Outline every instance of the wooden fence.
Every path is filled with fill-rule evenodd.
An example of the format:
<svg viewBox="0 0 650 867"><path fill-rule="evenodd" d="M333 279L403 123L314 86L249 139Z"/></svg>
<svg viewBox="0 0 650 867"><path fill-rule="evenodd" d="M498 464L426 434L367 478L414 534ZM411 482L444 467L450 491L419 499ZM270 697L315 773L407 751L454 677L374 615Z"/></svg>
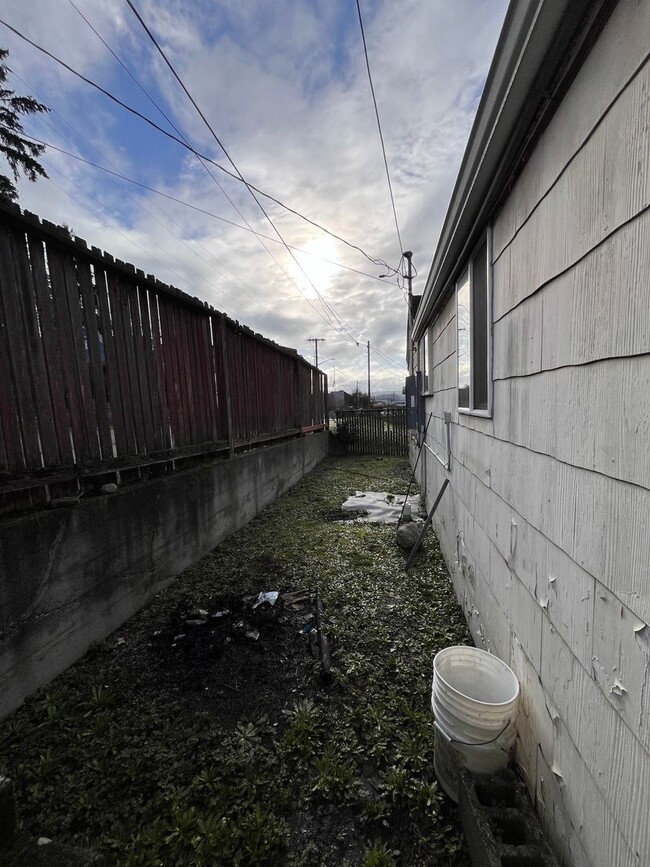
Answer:
<svg viewBox="0 0 650 867"><path fill-rule="evenodd" d="M0 205L0 512L48 501L53 493L70 492L70 483L112 472L162 464L193 456L222 452L231 456L238 448L326 428L327 377L291 350L277 345L186 294L70 236L68 232L14 206Z"/></svg>
<svg viewBox="0 0 650 867"><path fill-rule="evenodd" d="M406 409L402 407L391 407L386 409L354 410L337 410L336 415L337 431L343 442L347 443L349 453L356 454L375 454L399 456L408 456L408 435L406 421Z"/></svg>

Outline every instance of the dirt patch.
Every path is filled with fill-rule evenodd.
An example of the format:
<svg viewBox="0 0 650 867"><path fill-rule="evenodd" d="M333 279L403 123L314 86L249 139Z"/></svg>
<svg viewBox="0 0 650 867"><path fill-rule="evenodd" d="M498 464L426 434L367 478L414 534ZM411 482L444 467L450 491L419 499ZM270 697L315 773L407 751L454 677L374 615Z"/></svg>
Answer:
<svg viewBox="0 0 650 867"><path fill-rule="evenodd" d="M309 679L317 675L309 648L308 633L314 620L311 591L289 590L278 592L276 604L258 600L259 593L218 595L203 604L191 605L185 600L180 602L162 629L155 630L151 635L149 672L153 675L148 688L160 695L163 690L176 696L182 691L184 705L189 712L208 710L218 724L226 728L233 726L241 719L262 715L274 717Z"/></svg>
<svg viewBox="0 0 650 867"><path fill-rule="evenodd" d="M302 810L291 815L288 821L289 829L289 849L300 853L307 864L359 864L363 858L364 842L359 834L358 819L354 810L324 805L320 811Z"/></svg>

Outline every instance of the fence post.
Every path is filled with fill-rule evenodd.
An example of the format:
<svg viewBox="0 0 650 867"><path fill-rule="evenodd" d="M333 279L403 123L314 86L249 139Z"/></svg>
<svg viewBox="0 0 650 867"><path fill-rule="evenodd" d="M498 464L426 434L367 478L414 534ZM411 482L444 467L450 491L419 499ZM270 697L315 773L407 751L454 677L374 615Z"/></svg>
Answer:
<svg viewBox="0 0 650 867"><path fill-rule="evenodd" d="M221 326L221 336L222 358L224 369L225 390L228 434L229 455L231 459L234 457L234 450L233 427L231 398L230 377L227 348L226 347L226 324L223 315L220 316Z"/></svg>
<svg viewBox="0 0 650 867"><path fill-rule="evenodd" d="M294 389L295 411L296 411L295 420L295 427L300 428L303 426L303 420L302 407L303 401L301 371L300 363L297 356L294 362L294 380L295 384Z"/></svg>

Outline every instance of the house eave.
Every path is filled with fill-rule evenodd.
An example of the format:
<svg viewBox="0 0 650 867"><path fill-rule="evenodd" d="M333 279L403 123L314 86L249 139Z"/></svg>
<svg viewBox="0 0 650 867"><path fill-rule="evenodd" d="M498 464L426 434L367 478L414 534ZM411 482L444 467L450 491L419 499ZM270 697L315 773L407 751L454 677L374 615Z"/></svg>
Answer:
<svg viewBox="0 0 650 867"><path fill-rule="evenodd" d="M534 2L511 0L464 155L420 304L414 322L412 337L418 339L452 289L457 270L478 240L498 204L512 184L514 176L523 163L526 150L531 148L531 130L541 132L578 69L591 43L616 4L616 0L541 0Z"/></svg>

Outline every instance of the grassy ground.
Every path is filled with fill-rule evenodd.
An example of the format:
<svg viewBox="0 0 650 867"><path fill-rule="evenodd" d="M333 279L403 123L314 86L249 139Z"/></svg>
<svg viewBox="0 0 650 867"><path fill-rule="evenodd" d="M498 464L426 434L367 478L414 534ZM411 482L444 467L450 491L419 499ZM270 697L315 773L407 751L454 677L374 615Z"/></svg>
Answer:
<svg viewBox="0 0 650 867"><path fill-rule="evenodd" d="M23 841L42 836L97 853L107 865L365 865L464 865L468 862L454 808L435 783L430 698L432 657L440 647L470 641L433 534L408 574L392 526L333 521L345 498L359 488L404 494L409 476L407 463L394 459L330 459L246 527L184 573L173 586L0 725L0 769L16 781L21 826L20 845L6 857L9 864L36 863L20 849ZM318 585L324 604L324 620L331 644L333 672L327 681L307 651L307 638L300 633L310 610L262 606L253 612L243 597L265 590L310 590ZM199 628L185 625L192 609L232 612Z"/></svg>

